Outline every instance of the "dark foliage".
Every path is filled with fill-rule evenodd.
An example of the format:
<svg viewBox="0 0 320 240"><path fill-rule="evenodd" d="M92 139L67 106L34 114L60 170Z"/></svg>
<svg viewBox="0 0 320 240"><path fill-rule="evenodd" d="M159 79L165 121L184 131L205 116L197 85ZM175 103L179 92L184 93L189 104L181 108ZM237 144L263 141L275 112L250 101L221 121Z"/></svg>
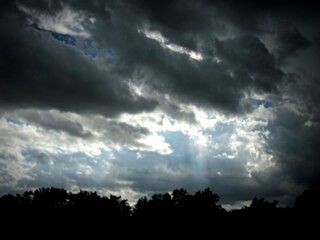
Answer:
<svg viewBox="0 0 320 240"><path fill-rule="evenodd" d="M173 190L172 194L164 193L166 194L159 194L153 195L151 199L143 198L139 199L137 203L134 208L133 216L141 218L155 217L160 218L169 218L167 219L178 218L188 219L195 217L216 217L223 216L226 212L221 206L217 204L219 200L219 196L211 191L208 187L206 190L196 192L194 195L189 194L186 190L182 189Z"/></svg>
<svg viewBox="0 0 320 240"><path fill-rule="evenodd" d="M276 201L271 202L261 198L254 198L249 206L237 210L227 211L219 204L219 196L208 188L193 194L188 193L185 189L176 189L172 193L156 194L150 198L144 197L140 198L132 208L127 201L118 196L111 195L108 197L104 196L100 196L95 192L81 191L78 193L71 193L63 189L53 188L43 188L33 191L27 191L23 194L11 195L12 194L5 195L0 198L0 211L2 220L17 219L26 222L33 218L39 221L44 221L53 217L57 217L61 223L68 223L77 221L89 223L101 219L103 223L109 222L116 223L130 222L133 223L141 222L153 224L157 221L168 224L174 224L183 222L190 225L202 222L213 224L217 227L217 223L223 225L236 223L237 225L254 224L258 225L263 223L272 224L275 226L281 226L285 223L291 222L294 223L302 219L305 221L319 214L319 191L310 189L305 191L297 197L293 208L288 207L284 208L278 207Z"/></svg>

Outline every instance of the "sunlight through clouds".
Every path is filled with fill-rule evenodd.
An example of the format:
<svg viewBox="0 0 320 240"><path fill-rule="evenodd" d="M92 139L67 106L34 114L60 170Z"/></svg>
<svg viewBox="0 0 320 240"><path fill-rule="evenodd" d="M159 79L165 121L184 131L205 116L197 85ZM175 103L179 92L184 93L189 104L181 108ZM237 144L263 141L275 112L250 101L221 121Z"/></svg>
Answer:
<svg viewBox="0 0 320 240"><path fill-rule="evenodd" d="M296 5L281 1L271 5L264 1L254 4L249 1L189 1L185 3L178 1L103 1L65 0L27 1L1 1L0 28L0 194L45 186L63 187L73 191L81 189L93 190L103 194L111 193L120 194L132 202L142 195L182 188L193 191L212 186L225 200L224 204L229 208L246 203L256 192L289 204L299 189L319 186L319 171L318 150L320 130L319 91L320 57L317 5L311 11L307 4Z"/></svg>
<svg viewBox="0 0 320 240"><path fill-rule="evenodd" d="M22 11L27 14L29 18L30 24L36 24L38 28L45 30L56 32L62 34L74 36L78 36L86 38L90 37L90 33L85 29L85 26L89 21L92 25L95 21L94 18L88 18L85 12L77 12L71 9L68 5L64 4L61 5L61 9L58 9L55 14L52 15L41 12L18 3L18 8Z"/></svg>
<svg viewBox="0 0 320 240"><path fill-rule="evenodd" d="M162 47L170 50L177 53L188 55L191 59L199 61L203 60L203 57L201 53L190 50L189 50L186 48L169 42L169 40L164 37L159 31L148 30L148 28L143 28L145 29L138 29L139 34L140 33L142 33L148 38L157 41Z"/></svg>

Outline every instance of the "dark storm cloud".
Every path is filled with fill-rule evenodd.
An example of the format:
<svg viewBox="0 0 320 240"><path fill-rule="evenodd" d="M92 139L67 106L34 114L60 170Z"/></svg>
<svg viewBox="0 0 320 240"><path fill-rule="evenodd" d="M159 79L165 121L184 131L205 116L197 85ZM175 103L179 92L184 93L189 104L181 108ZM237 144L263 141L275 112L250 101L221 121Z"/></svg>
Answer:
<svg viewBox="0 0 320 240"><path fill-rule="evenodd" d="M196 41L202 38L212 37L213 33L226 34L231 26L237 33L246 34L255 34L275 29L279 23L281 26L284 22L288 23L296 21L297 19L309 22L319 19L318 12L320 8L319 2L315 0L309 0L305 1L297 0L264 0L260 1L248 0L210 0L196 1L192 0L188 1L176 0L157 0L153 1L141 0L136 0L132 1L127 1L133 8L138 10L139 13L144 15L148 22L154 26L163 29L165 35L169 38L184 46L188 46L191 48L196 48ZM261 23L265 20L271 24L266 26Z"/></svg>
<svg viewBox="0 0 320 240"><path fill-rule="evenodd" d="M75 47L66 45L52 39L50 34L27 26L25 16L17 10L8 13L3 16L1 44L3 56L11 56L1 60L3 67L1 101L3 105L17 105L23 107L33 106L80 112L96 112L108 115L124 112L136 112L154 109L155 101L136 96L128 88L128 79L137 78L147 86L146 90L173 95L178 101L218 108L225 112L243 112L248 110L248 106L241 101L247 92L254 89L268 92L275 89L281 78L281 71L272 63L272 56L257 37L251 36L237 38L233 40L219 41L221 46L216 50L214 32L207 38L206 32L221 28L221 24L216 25L211 13L200 17L205 10L204 3L191 2L185 5L169 2L156 4L157 7L123 2L103 2L98 1L90 6L86 3L75 4L72 0L69 4L74 9L85 11L96 19L95 24L87 29L93 41L97 42L97 47L112 52L113 58L101 63L108 66L100 67L98 61L86 56ZM171 29L183 37L193 32L200 32L196 38L191 38L195 46L199 43L213 47L199 48L199 51L208 50L222 57L225 62L215 63L210 52L203 52L204 57L203 61L191 60L187 55L173 52L164 48L156 41L148 38L138 30L143 29L145 25L150 25L150 30L155 29L166 35L166 29ZM36 5L31 1L21 5L52 16L64 6L56 3ZM176 16L170 21L155 9L169 9L169 14ZM235 76L230 76L230 70L240 63L235 72ZM177 42L174 37L167 33L169 41ZM196 22L188 21L183 24L183 19L192 19ZM182 19L183 13L191 16ZM238 62L231 61L235 55ZM241 48L249 50L241 53ZM254 62L253 58L258 58L259 62ZM249 76L257 74L256 78Z"/></svg>
<svg viewBox="0 0 320 240"><path fill-rule="evenodd" d="M319 122L310 121L308 117L296 113L288 109L281 109L277 115L277 118L271 123L272 139L269 143L269 149L274 152L275 157L275 161L284 176L303 186L319 187L320 178L319 173L320 169L319 152L318 147L320 143L319 138L320 130L320 126Z"/></svg>
<svg viewBox="0 0 320 240"><path fill-rule="evenodd" d="M292 30L288 30L288 29L281 31L275 35L277 35L277 52L279 60L282 61L289 57L295 56L298 52L299 51L311 46L312 43L307 39L299 32L297 28L293 28Z"/></svg>
<svg viewBox="0 0 320 240"><path fill-rule="evenodd" d="M206 181L188 173L188 163L180 175L170 172L162 172L152 166L152 160L141 161L145 168L139 168L139 161L124 162L127 168L121 168L113 176L132 182L132 187L140 191L165 191L180 185L198 188L206 184L216 186L218 190L230 200L247 199L255 192L265 196L284 196L292 194L291 184L306 187L319 185L319 166L318 151L320 86L319 75L319 3L312 1L265 0L261 1L141 1L29 1L2 1L0 21L0 106L4 109L31 108L52 109L81 113L91 113L112 116L122 113L138 113L159 108L173 118L195 122L194 113L182 111L181 103L197 105L204 108L217 109L224 113L246 113L253 110L245 98L251 93L270 94L277 100L270 101L275 117L265 128L273 136L267 143L269 152L274 155L275 169L268 169L264 172L252 172L252 180L245 176L246 172L243 163L225 163L215 159L208 169L213 171L218 166L226 171L232 171L236 177L208 175ZM36 115L20 116L45 129L60 131L82 138L89 138L92 133L86 130L81 122L51 115ZM114 142L126 145L138 144L135 140L149 133L146 128L136 128L127 124L104 120L94 122L95 129L107 136L112 136ZM64 10L66 6L80 14L81 26L73 24L68 31L62 27L44 26L38 15L51 18ZM81 176L69 174L68 178L76 181L81 186L101 186L86 177L81 184ZM34 170L39 183L54 182L55 178L45 177L39 173L46 166L39 164ZM188 54L191 50L204 56L201 61L193 60ZM146 92L139 95L132 90L132 85L141 85ZM164 41L147 38L147 32L160 34ZM2 182L10 178L10 174L1 174ZM78 168L74 164L66 164L66 168ZM170 167L179 168L173 159ZM170 50L167 45L181 49L174 51ZM105 184L110 188L117 183L112 182ZM189 162L186 159L180 159L182 163ZM1 164L0 171L6 173ZM25 178L20 184L29 182ZM29 181L36 186L40 185L36 182ZM24 11L23 7L33 12ZM273 40L268 42L268 36ZM164 96L170 96L170 101Z"/></svg>
<svg viewBox="0 0 320 240"><path fill-rule="evenodd" d="M127 81L139 72L138 78L146 77L144 82L150 91L173 94L181 101L214 107L227 112L243 112L249 107L240 101L249 90L268 92L275 90L283 75L282 71L275 65L274 57L255 34L259 34L261 27L257 11L272 17L282 10L290 13L297 5L288 6L286 1L281 1L276 7L267 1L257 4L246 0L241 4L231 1L224 3L217 1L191 1L186 4L179 4L179 1L149 2L140 1L128 2L98 1L94 3L66 1L74 10L85 11L96 19L96 24L87 30L92 36L92 40L97 42L97 47L110 50L114 56L109 66L101 69L96 62L74 47L62 44L52 39L49 33L38 31L27 25L26 16L13 4L3 12L1 46L3 52L1 62L2 68L1 105L28 107L33 106L81 112L96 112L109 115L125 112L137 112L154 109L156 101L136 96L129 90ZM197 62L184 55L173 53L162 47L155 41L138 32L146 23L151 29L158 30L171 42L202 52L205 60ZM298 50L309 46L309 42L295 27L293 31L285 31L278 34L279 55L293 55ZM235 13L245 15L260 27L258 31L245 31L245 24L238 31L246 34L233 39L221 40L215 38L237 28L237 22L234 18ZM28 1L20 4L52 16L64 8L59 2L47 1L40 3L36 1ZM217 55L224 61L220 64L216 63L209 56ZM231 9L220 13L219 9ZM215 21L223 13L222 20ZM188 39L189 43L183 44L184 39ZM233 71L234 76L230 76L230 70Z"/></svg>
<svg viewBox="0 0 320 240"><path fill-rule="evenodd" d="M169 38L171 42L175 43L193 50L197 49L197 45L209 40L217 33L225 33L227 29L224 23L219 20L215 15L217 11L211 7L204 1L174 1L170 0L162 1L141 1L138 0L134 1L127 1L130 6L141 15L144 17L142 21L150 25L151 29L159 30L165 37Z"/></svg>
<svg viewBox="0 0 320 240"><path fill-rule="evenodd" d="M276 66L275 60L272 54L268 50L265 46L257 37L248 35L233 39L230 39L223 42L217 42L217 55L224 61L230 64L234 73L234 77L240 82L246 83L250 86L254 87L258 90L266 91L271 91L275 88L276 84L280 82L283 74ZM253 79L250 82L250 78Z"/></svg>
<svg viewBox="0 0 320 240"><path fill-rule="evenodd" d="M65 45L53 40L48 34L37 31L26 25L26 19L16 10L3 13L1 17L1 57L0 61L1 65L1 105L7 107L29 107L52 108L80 112L86 112L101 113L105 115L112 115L122 112L137 112L154 109L155 101L149 101L141 97L135 96L130 92L126 84L125 76L121 76L119 72L114 73L112 70L103 68L75 48Z"/></svg>

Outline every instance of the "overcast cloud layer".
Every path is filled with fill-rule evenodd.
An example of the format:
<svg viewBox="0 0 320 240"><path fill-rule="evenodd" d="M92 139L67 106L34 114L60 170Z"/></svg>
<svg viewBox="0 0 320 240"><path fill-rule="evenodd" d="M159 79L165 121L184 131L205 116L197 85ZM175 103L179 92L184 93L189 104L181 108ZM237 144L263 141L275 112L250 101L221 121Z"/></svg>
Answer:
<svg viewBox="0 0 320 240"><path fill-rule="evenodd" d="M278 200L283 204L288 204L306 187L320 187L320 164L318 151L320 128L320 64L319 4L314 1L169 1L111 1L72 1L29 0L25 1L1 1L0 20L0 194L47 186L63 187L70 190L87 189L106 194L111 193L120 194L132 202L142 195L168 191L182 187L192 191L211 186L220 195L225 206L238 206L257 196Z"/></svg>

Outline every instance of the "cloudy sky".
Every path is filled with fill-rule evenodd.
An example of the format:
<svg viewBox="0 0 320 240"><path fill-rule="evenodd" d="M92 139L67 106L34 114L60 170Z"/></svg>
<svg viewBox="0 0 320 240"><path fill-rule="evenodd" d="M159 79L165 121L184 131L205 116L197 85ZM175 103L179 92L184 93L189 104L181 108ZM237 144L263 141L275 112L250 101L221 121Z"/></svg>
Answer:
<svg viewBox="0 0 320 240"><path fill-rule="evenodd" d="M220 195L225 206L239 206L256 196L276 199L283 204L290 204L295 196L308 187L320 187L320 164L318 151L320 144L320 27L320 6L314 1L263 0L259 1L204 1L92 0L69 0L61 1L39 0L11 1L3 0L0 6L0 195L30 189L53 186L75 191L82 189L96 191L101 194L119 194L133 202L141 196L183 187L191 192L210 186Z"/></svg>

